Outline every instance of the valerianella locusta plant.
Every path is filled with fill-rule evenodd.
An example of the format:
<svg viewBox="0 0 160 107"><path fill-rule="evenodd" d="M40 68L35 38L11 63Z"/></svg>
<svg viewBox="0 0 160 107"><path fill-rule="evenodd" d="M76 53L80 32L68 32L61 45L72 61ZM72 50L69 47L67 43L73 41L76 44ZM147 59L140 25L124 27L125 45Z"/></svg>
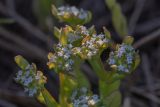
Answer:
<svg viewBox="0 0 160 107"><path fill-rule="evenodd" d="M121 103L121 94L119 90L121 79L130 74L135 70L139 63L140 59L138 54L132 46L133 38L130 36L126 36L121 44L117 44L111 39L111 35L108 30L104 26L104 32L100 33L97 33L95 28L92 26L88 28L84 26L91 18L91 13L85 10L77 8L73 6L62 6L58 8L52 5L52 11L53 15L61 21L70 24L60 28L54 27L54 36L59 40L57 44L54 45L54 51L48 54L48 60L47 64L50 70L58 74L59 78L59 90L58 103L47 90L44 85L46 82L46 78L40 70L39 72L34 64L30 64L21 56L16 56L15 60L21 69L17 74L15 80L19 83L24 86L25 91L31 96L35 96L39 101L43 103L48 107L120 107ZM89 63L94 73L98 78L98 94L93 93L91 89L89 80L87 79L85 74L81 70L81 64L87 61ZM105 55L109 58L103 63L101 60L101 56L102 52L108 48L111 50L109 56ZM108 64L108 68L104 68L104 63Z"/></svg>

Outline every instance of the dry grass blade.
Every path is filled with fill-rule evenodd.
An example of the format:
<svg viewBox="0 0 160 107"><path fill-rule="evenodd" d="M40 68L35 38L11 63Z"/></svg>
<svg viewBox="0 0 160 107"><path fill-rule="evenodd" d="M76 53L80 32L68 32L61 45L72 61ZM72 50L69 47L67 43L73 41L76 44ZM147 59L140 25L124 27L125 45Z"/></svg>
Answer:
<svg viewBox="0 0 160 107"><path fill-rule="evenodd" d="M136 42L135 42L133 46L136 48L138 48L147 43L159 37L160 37L160 29L157 30L150 34L141 39Z"/></svg>
<svg viewBox="0 0 160 107"><path fill-rule="evenodd" d="M45 57L47 54L45 51L36 46L31 44L32 43L29 43L25 40L24 40L17 35L12 32L9 31L1 27L0 28L0 33L1 35L0 36L4 36L3 37L8 39L14 42L22 47L27 50L34 54L40 58L45 59Z"/></svg>
<svg viewBox="0 0 160 107"><path fill-rule="evenodd" d="M45 42L49 41L48 40L48 37L46 35L33 25L27 20L25 19L14 11L10 9L9 9L3 5L2 4L1 2L0 5L0 12L4 14L5 15L7 15L14 19L14 21L15 21L25 29L33 35L39 39Z"/></svg>

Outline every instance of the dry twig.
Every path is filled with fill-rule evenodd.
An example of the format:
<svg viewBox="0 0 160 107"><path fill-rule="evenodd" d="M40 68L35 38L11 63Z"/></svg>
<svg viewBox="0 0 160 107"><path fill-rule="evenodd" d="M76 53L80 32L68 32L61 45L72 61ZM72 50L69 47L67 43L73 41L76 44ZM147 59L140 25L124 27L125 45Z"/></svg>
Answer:
<svg viewBox="0 0 160 107"><path fill-rule="evenodd" d="M150 34L141 39L136 42L135 42L133 46L136 48L138 48L147 43L159 37L160 37L160 29L157 30Z"/></svg>
<svg viewBox="0 0 160 107"><path fill-rule="evenodd" d="M143 10L144 5L146 0L137 0L136 2L135 9L132 15L131 14L131 18L129 24L129 34L131 35L134 31L138 20Z"/></svg>
<svg viewBox="0 0 160 107"><path fill-rule="evenodd" d="M0 88L0 99L2 99L12 103L15 104L19 105L20 107L24 106L22 107L45 107L43 105L38 103L35 99L24 96L18 95L16 95L15 91L14 93L9 91L10 90L1 90Z"/></svg>
<svg viewBox="0 0 160 107"><path fill-rule="evenodd" d="M42 32L28 21L18 14L13 10L10 9L6 7L1 3L0 4L0 12L4 14L4 15L8 15L12 18L15 20L13 21L15 21L25 29L39 39L45 42L49 41L48 40L48 37Z"/></svg>
<svg viewBox="0 0 160 107"><path fill-rule="evenodd" d="M160 99L156 96L150 93L146 92L142 89L134 87L131 87L130 89L131 93L133 93L141 96L154 102L158 104L160 104Z"/></svg>
<svg viewBox="0 0 160 107"><path fill-rule="evenodd" d="M1 27L0 28L0 33L1 35L0 36L4 36L3 37L8 39L14 42L22 47L27 50L31 52L29 53L35 54L35 56L36 56L43 59L44 60L46 55L48 54L43 50L36 46L31 44L32 43L29 43L25 40L21 38L12 32L9 31Z"/></svg>
<svg viewBox="0 0 160 107"><path fill-rule="evenodd" d="M143 54L142 57L142 66L143 72L145 76L147 88L149 92L155 96L156 96L154 90L153 86L154 82L152 77L150 69L150 65L149 60L146 54ZM155 102L151 101L150 104L151 102L152 107L158 107L158 106Z"/></svg>

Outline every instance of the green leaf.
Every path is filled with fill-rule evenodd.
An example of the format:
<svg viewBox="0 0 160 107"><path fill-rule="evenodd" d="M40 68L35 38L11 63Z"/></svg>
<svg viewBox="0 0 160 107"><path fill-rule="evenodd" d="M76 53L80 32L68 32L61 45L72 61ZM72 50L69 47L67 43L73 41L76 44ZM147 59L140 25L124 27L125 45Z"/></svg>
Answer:
<svg viewBox="0 0 160 107"><path fill-rule="evenodd" d="M57 13L58 13L57 9L54 4L53 6L52 4L52 10L51 10L53 15L57 17Z"/></svg>
<svg viewBox="0 0 160 107"><path fill-rule="evenodd" d="M104 105L107 107L120 107L121 101L121 95L119 91L120 81L121 80L118 80L111 83L108 83L104 81L99 81L99 83L100 87L99 85L100 91L100 96L102 100Z"/></svg>
<svg viewBox="0 0 160 107"><path fill-rule="evenodd" d="M111 95L105 98L104 103L106 105L108 106L106 107L120 107L121 105L121 94L118 90L112 93L111 94Z"/></svg>
<svg viewBox="0 0 160 107"><path fill-rule="evenodd" d="M25 70L25 69L29 64L27 60L20 55L18 55L15 57L15 61L19 67L23 70Z"/></svg>
<svg viewBox="0 0 160 107"><path fill-rule="evenodd" d="M103 98L105 98L114 92L114 91L119 90L120 82L120 80L115 81L110 83L107 83L107 81L101 81L100 79L99 83L100 91L100 96Z"/></svg>
<svg viewBox="0 0 160 107"><path fill-rule="evenodd" d="M135 70L140 63L141 60L139 55L137 53L135 59L134 70Z"/></svg>
<svg viewBox="0 0 160 107"><path fill-rule="evenodd" d="M128 31L127 27L127 23L126 19L121 10L121 9L120 5L115 1L117 0L105 0L107 5L111 12L112 16L112 23L116 31L122 38L127 35Z"/></svg>
<svg viewBox="0 0 160 107"><path fill-rule="evenodd" d="M105 0L109 8L112 9L113 6L115 5L116 1L117 0Z"/></svg>
<svg viewBox="0 0 160 107"><path fill-rule="evenodd" d="M95 26L93 26L95 25L91 26L88 30L90 34L91 35L96 34Z"/></svg>
<svg viewBox="0 0 160 107"><path fill-rule="evenodd" d="M107 73L104 68L104 66L102 62L100 56L100 52L99 54L94 56L90 59L88 60L92 67L94 72L96 73L99 78L100 79L104 81L106 80L106 77Z"/></svg>
<svg viewBox="0 0 160 107"><path fill-rule="evenodd" d="M43 91L41 92L43 97L42 99L42 101L44 97L44 101L47 106L48 107L60 107L55 100L48 91L47 89L43 89L45 90L41 90Z"/></svg>
<svg viewBox="0 0 160 107"><path fill-rule="evenodd" d="M111 39L111 35L107 28L105 27L103 27L104 32L107 39Z"/></svg>
<svg viewBox="0 0 160 107"><path fill-rule="evenodd" d="M50 22L54 22L53 21L51 13L51 6L53 2L53 0L35 0L33 1L33 5L32 8L33 6L33 11L35 15L38 20L38 23L41 28L49 30L48 29L49 27L53 25L54 24Z"/></svg>
<svg viewBox="0 0 160 107"><path fill-rule="evenodd" d="M91 21L92 17L92 14L89 10L88 13L88 17L86 18L84 23L81 24L85 24Z"/></svg>
<svg viewBox="0 0 160 107"><path fill-rule="evenodd" d="M89 88L90 85L89 82L83 72L82 73L80 66L81 68L81 64L83 61L78 57L76 57L75 60L74 67L76 80L77 82L77 86L80 87L84 87Z"/></svg>
<svg viewBox="0 0 160 107"><path fill-rule="evenodd" d="M58 38L59 40L61 33L60 29L56 28L58 27L54 27L54 36Z"/></svg>
<svg viewBox="0 0 160 107"><path fill-rule="evenodd" d="M122 13L121 14L121 9L119 4L118 4L113 8L112 13L112 21L115 28L115 29L120 36L123 37L127 35L127 26L126 21Z"/></svg>

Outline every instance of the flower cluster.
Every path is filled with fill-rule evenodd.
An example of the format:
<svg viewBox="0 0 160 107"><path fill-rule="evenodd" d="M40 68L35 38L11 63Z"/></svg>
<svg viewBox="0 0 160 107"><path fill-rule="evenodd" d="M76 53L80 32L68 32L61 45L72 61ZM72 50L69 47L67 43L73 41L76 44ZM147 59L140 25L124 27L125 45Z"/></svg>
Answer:
<svg viewBox="0 0 160 107"><path fill-rule="evenodd" d="M89 95L88 92L87 88L84 87L80 89L73 92L71 98L71 102L72 100L73 107L86 107L95 106L100 100L98 95Z"/></svg>
<svg viewBox="0 0 160 107"><path fill-rule="evenodd" d="M76 25L77 24L84 24L90 21L91 17L91 13L88 11L82 10L84 9L79 9L74 6L63 6L56 8L53 4L52 9L53 16L54 15L61 21L62 21L72 24Z"/></svg>
<svg viewBox="0 0 160 107"><path fill-rule="evenodd" d="M65 27L59 30L58 28L57 32L59 32L57 36L60 37L60 41L57 46L56 44L54 55L53 53L49 53L48 57L49 61L48 64L49 68L53 68L57 71L72 71L73 65L74 62L73 57L79 56L83 59L89 59L93 56L99 53L102 48L102 50L107 46L105 45L111 41L105 37L107 36L103 35L105 34L101 34L91 33L86 27L78 25L74 28L69 26L65 26Z"/></svg>
<svg viewBox="0 0 160 107"><path fill-rule="evenodd" d="M89 58L89 59L93 56L97 54L100 50L101 49L105 47L108 42L109 44L109 40L107 39L106 38L104 34L100 34L98 35L94 34L90 36L88 36L88 35L84 37L83 41L82 39L82 43L81 47L76 47L75 50L76 54L78 54L82 57L85 58Z"/></svg>
<svg viewBox="0 0 160 107"><path fill-rule="evenodd" d="M55 68L55 70L60 71L72 71L72 67L74 62L72 58L72 54L71 50L73 46L70 44L63 46L62 47L62 43L61 45L60 43L56 45L55 49L55 53L53 54L54 53L49 53L48 57L49 59L49 60L48 64L50 68Z"/></svg>
<svg viewBox="0 0 160 107"><path fill-rule="evenodd" d="M112 52L110 53L108 61L109 65L116 67L119 72L126 72L126 73L130 71L131 71L132 67L132 65L133 65L135 61L134 61L136 54L135 50L134 49L131 45L126 44L122 43L124 44L119 45L116 51L114 52Z"/></svg>
<svg viewBox="0 0 160 107"><path fill-rule="evenodd" d="M70 6L62 6L57 9L58 10L58 14L57 15L66 17L75 16L81 19L85 19L87 16L88 15L87 12L82 9L78 9L74 6L68 7Z"/></svg>
<svg viewBox="0 0 160 107"><path fill-rule="evenodd" d="M89 31L86 27L82 26L76 26L76 30L75 31L72 35L72 37L70 33L69 35L69 38L68 39L69 43L73 43L73 41L76 41L74 40L79 39L80 43L81 42L79 46L74 46L73 50L72 51L74 55L80 55L82 58L86 59L90 58L98 53L101 49L106 47L106 44L110 42L111 41L107 38L106 37L104 34L97 34Z"/></svg>
<svg viewBox="0 0 160 107"><path fill-rule="evenodd" d="M25 90L25 92L29 94L29 96L33 96L39 94L40 91L42 91L40 90L44 88L44 84L46 83L46 78L41 71L36 71L36 67L33 63L32 65L28 65L25 69L26 70L20 70L17 74L17 78L16 76L15 81L19 83L24 86Z"/></svg>

